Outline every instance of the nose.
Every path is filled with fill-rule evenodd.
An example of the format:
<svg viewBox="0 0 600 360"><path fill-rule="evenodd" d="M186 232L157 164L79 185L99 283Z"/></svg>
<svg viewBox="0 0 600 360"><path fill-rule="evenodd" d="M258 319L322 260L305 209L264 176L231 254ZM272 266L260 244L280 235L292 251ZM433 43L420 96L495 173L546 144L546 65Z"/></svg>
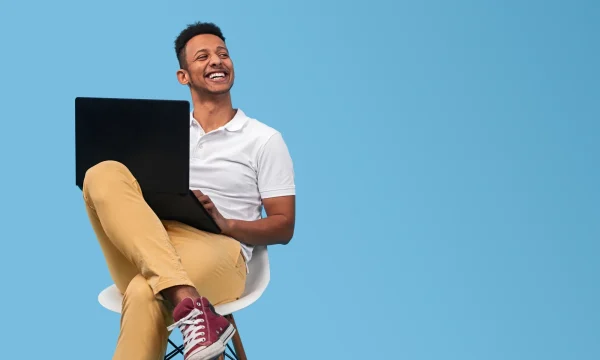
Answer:
<svg viewBox="0 0 600 360"><path fill-rule="evenodd" d="M218 54L212 54L210 60L210 65L213 66L217 66L221 65L222 61L222 60Z"/></svg>

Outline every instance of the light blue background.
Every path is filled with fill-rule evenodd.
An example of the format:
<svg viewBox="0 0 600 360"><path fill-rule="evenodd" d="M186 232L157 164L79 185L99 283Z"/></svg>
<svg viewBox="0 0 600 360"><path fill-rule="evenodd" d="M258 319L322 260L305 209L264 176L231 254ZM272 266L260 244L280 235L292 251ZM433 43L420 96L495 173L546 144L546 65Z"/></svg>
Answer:
<svg viewBox="0 0 600 360"><path fill-rule="evenodd" d="M236 316L250 359L356 359L379 358L422 360L600 359L599 223L600 87L599 4L594 1L363 1L359 2L205 1L142 2L2 1L0 6L0 123L2 255L2 358L110 359L118 332L119 318L98 305L96 294L111 282L85 213L79 189L74 185L74 97L89 96L189 99L188 90L177 83L173 39L186 24L199 20L216 22L224 31L236 66L235 105L283 133L296 164L298 197L298 228L291 245L271 248L272 283L259 302Z"/></svg>

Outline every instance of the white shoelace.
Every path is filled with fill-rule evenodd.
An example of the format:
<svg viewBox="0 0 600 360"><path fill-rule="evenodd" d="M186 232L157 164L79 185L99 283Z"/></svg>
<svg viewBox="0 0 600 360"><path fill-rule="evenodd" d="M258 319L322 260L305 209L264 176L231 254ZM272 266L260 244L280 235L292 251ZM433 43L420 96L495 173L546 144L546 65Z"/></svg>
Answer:
<svg viewBox="0 0 600 360"><path fill-rule="evenodd" d="M205 329L205 325L201 325L205 320L198 316L204 313L196 308L194 308L189 314L175 323L168 327L168 330L171 331L176 327L180 327L184 338L184 354L187 354L193 347L199 343L206 341L205 332L201 331ZM197 336L201 336L201 338L196 338Z"/></svg>

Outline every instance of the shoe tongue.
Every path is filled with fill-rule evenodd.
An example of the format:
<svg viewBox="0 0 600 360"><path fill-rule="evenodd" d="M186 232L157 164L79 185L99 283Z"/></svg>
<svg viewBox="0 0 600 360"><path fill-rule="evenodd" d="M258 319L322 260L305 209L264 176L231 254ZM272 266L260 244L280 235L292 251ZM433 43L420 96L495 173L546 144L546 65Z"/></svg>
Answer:
<svg viewBox="0 0 600 360"><path fill-rule="evenodd" d="M175 307L173 314L173 318L175 322L176 322L188 315L194 308L194 300L190 298L187 298L183 300Z"/></svg>

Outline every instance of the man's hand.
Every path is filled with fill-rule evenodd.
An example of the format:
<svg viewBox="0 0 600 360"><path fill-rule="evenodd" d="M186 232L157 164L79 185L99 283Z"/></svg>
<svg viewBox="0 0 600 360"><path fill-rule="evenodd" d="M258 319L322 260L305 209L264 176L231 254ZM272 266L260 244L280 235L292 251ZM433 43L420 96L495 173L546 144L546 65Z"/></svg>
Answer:
<svg viewBox="0 0 600 360"><path fill-rule="evenodd" d="M204 195L200 190L192 190L195 195L214 220L221 230L222 234L227 235L229 232L229 221L223 217L212 201L208 195Z"/></svg>

